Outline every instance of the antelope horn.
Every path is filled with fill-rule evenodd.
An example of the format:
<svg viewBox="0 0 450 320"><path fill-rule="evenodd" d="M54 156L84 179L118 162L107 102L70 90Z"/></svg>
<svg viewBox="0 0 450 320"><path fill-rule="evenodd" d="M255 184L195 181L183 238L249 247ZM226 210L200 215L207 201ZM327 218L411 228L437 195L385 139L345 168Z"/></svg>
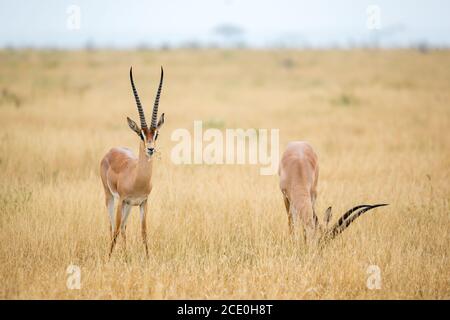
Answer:
<svg viewBox="0 0 450 320"><path fill-rule="evenodd" d="M371 207L371 205L366 205L362 204L364 205L359 205L354 207L350 209L342 215L340 219L337 221L336 225L342 225L342 224L351 214L357 210L362 208Z"/></svg>
<svg viewBox="0 0 450 320"><path fill-rule="evenodd" d="M130 67L130 79L133 92L135 98L138 111L141 125L141 129L147 128L147 126L144 113L143 110L137 91L134 84L132 72L132 67Z"/></svg>
<svg viewBox="0 0 450 320"><path fill-rule="evenodd" d="M355 220L360 216L366 212L372 209L383 206L387 206L389 204L378 204L374 205L361 205L353 208L346 212L338 221L334 226L325 233L321 240L326 240L326 241L330 240L334 238L341 233ZM352 213L361 208L361 210L353 215L351 215Z"/></svg>
<svg viewBox="0 0 450 320"><path fill-rule="evenodd" d="M159 101L162 87L163 82L163 78L164 74L162 66L161 67L161 73L159 85L155 99L152 115L151 126L151 128L156 128L157 124L157 118Z"/></svg>

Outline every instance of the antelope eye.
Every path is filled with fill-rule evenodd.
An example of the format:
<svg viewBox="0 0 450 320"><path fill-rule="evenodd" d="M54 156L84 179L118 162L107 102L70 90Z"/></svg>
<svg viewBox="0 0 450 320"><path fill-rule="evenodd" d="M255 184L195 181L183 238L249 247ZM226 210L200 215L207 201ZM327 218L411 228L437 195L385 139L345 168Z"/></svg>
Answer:
<svg viewBox="0 0 450 320"><path fill-rule="evenodd" d="M158 138L159 132L156 132L154 139L155 140Z"/></svg>

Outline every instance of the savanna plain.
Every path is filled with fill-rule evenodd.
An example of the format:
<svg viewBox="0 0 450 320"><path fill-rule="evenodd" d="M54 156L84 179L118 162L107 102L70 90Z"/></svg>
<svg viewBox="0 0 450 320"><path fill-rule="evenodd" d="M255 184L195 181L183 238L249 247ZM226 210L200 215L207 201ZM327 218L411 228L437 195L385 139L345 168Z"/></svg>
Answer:
<svg viewBox="0 0 450 320"><path fill-rule="evenodd" d="M0 50L0 298L7 299L215 299L400 299L450 299L449 247L450 243L450 51L382 50L335 50L323 51L183 50L158 51L60 51ZM276 175L262 177L256 165L178 165L171 162L170 153L176 143L170 139L174 129L185 128L193 132L193 120L202 120L205 128L280 129L280 153L290 140L307 140L313 145L319 157L320 169L317 209L320 220L327 206L333 206L334 221L347 209L358 204L387 202L389 206L373 210L360 218L338 238L321 250L307 250L301 241L294 241L289 237L287 219ZM159 65L164 66L165 80L159 108L167 118L158 138L158 154L154 161L153 191L150 196L147 220L150 258L146 259L141 239L138 208L133 207L128 223L126 249L120 236L112 258L108 262L109 223L99 171L101 157L113 146L128 146L137 153L139 139L127 126L126 116L139 120L128 77L130 65L148 118L150 114L159 78ZM73 290L67 287L68 265L80 266L82 288ZM372 264L379 268L379 288L372 290L367 285Z"/></svg>

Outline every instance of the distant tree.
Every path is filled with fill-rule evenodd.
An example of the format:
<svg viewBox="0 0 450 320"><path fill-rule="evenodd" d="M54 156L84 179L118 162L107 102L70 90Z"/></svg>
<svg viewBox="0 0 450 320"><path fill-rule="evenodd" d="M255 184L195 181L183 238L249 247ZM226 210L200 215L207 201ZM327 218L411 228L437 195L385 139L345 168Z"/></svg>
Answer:
<svg viewBox="0 0 450 320"><path fill-rule="evenodd" d="M418 50L420 53L425 54L429 52L429 46L428 44L425 40L420 42L415 45L417 51Z"/></svg>
<svg viewBox="0 0 450 320"><path fill-rule="evenodd" d="M88 39L85 44L84 47L85 51L95 51L96 48L94 43L92 39Z"/></svg>
<svg viewBox="0 0 450 320"><path fill-rule="evenodd" d="M244 33L245 33L243 29L238 26L230 24L221 24L214 28L213 31L216 34L220 37L222 41L221 42L226 46L241 47L245 47L245 42L243 38Z"/></svg>

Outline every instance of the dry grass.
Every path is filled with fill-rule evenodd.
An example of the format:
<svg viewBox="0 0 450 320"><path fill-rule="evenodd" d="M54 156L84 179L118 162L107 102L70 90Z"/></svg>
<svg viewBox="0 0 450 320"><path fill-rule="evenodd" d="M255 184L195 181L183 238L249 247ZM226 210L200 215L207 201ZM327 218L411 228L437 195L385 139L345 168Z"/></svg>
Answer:
<svg viewBox="0 0 450 320"><path fill-rule="evenodd" d="M450 180L450 51L423 53L411 51L356 51L272 51L62 52L0 52L0 268L0 298L282 298L344 298L349 299L450 298L449 244ZM219 124L225 128L280 128L281 148L290 140L308 140L315 146L321 165L318 205L320 214L332 203L336 214L358 203L388 202L392 205L367 214L322 252L307 252L300 243L291 242L287 233L287 219L275 176L259 176L259 166L176 166L170 162L171 132L178 127L191 129L195 118ZM137 150L138 139L127 127L125 116L137 117L127 74L130 64L135 67L135 77L145 107L151 107L158 79L158 67L165 65L166 79L160 107L166 114L166 123L159 140L161 159L155 162L154 186L148 219L151 259L146 261L140 236L137 209L133 209L128 226L128 251L124 252L121 238L111 261L107 263L107 249L109 241L108 220L98 171L100 158L112 146L125 145ZM366 286L367 266L377 264L382 272L382 289L370 291ZM69 264L80 265L82 290L67 290L66 269Z"/></svg>

